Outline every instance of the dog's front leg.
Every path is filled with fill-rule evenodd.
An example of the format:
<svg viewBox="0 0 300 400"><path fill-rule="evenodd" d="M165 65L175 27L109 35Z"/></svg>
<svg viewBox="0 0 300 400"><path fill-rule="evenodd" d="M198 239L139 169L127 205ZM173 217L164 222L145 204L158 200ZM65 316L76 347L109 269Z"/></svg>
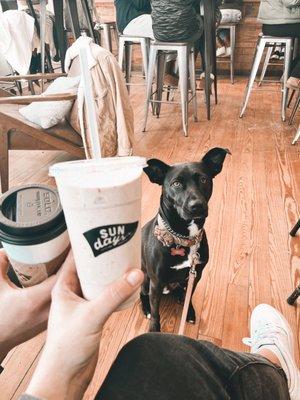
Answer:
<svg viewBox="0 0 300 400"><path fill-rule="evenodd" d="M201 274L197 274L197 275L194 281L192 290L191 297L188 310L186 321L192 324L195 324L196 320L196 315L195 310L192 303L192 300L194 292L201 277Z"/></svg>
<svg viewBox="0 0 300 400"><path fill-rule="evenodd" d="M151 315L150 325L149 332L160 332L160 323L159 306L163 291L163 286L159 283L158 282L154 283L150 280L150 291L149 295L150 299Z"/></svg>

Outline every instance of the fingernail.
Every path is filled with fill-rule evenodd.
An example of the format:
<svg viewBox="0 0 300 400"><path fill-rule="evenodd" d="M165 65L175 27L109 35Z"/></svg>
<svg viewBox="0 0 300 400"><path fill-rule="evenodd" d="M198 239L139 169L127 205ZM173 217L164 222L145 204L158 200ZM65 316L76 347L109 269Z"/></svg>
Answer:
<svg viewBox="0 0 300 400"><path fill-rule="evenodd" d="M127 282L132 286L135 286L142 282L142 277L143 279L142 272L139 270L133 270L129 272L126 278Z"/></svg>

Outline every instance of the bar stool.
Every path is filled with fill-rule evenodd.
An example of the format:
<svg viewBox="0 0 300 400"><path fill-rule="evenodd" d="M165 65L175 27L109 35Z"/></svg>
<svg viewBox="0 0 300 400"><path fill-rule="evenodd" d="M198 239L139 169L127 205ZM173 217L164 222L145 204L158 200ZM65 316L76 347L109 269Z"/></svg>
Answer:
<svg viewBox="0 0 300 400"><path fill-rule="evenodd" d="M99 33L101 42L102 45L102 35L101 35L103 32L103 39L104 45L103 47L110 51L112 54L113 50L112 43L112 38L113 36L116 44L116 48L118 49L119 36L118 34L116 22L112 21L109 22L97 23L95 26L95 31L96 29Z"/></svg>
<svg viewBox="0 0 300 400"><path fill-rule="evenodd" d="M253 63L250 75L245 91L244 99L240 116L241 119L245 112L249 99L250 95L258 70L263 54L265 48L273 47L274 42L279 43L282 45L285 45L284 68L282 83L281 115L282 121L286 121L286 113L287 99L288 89L286 86L287 81L292 57L293 38L289 37L278 37L268 36L260 34L258 40L257 44Z"/></svg>
<svg viewBox="0 0 300 400"><path fill-rule="evenodd" d="M146 80L147 83L149 56L150 38L126 35L119 35L119 46L118 61L120 66L125 72L125 78L128 90L131 85L135 85L130 83L131 74L132 66L132 46L138 43L141 47L143 69Z"/></svg>
<svg viewBox="0 0 300 400"><path fill-rule="evenodd" d="M277 42L276 42L272 44L274 45L267 48L267 51L260 78L258 84L260 86L264 80L265 75L268 67L269 65L278 66L278 65L281 66L284 64L280 63L273 63L275 62L270 63L270 59L273 51L276 46L277 46ZM293 53L293 57L295 57L297 56L297 52L298 40L299 39L295 38L293 48L294 48ZM268 82L271 82L269 79ZM289 104L286 106L289 107Z"/></svg>
<svg viewBox="0 0 300 400"><path fill-rule="evenodd" d="M236 35L236 27L239 23L229 23L227 24L220 24L218 28L216 29L229 29L230 33L230 45L231 49L230 60L230 73L231 83L234 84L234 57L235 53ZM229 61L221 59L217 59L218 64L219 63L224 63Z"/></svg>
<svg viewBox="0 0 300 400"><path fill-rule="evenodd" d="M185 42L166 42L152 41L150 45L150 50L149 65L147 83L147 97L145 105L145 114L143 132L145 132L146 128L149 109L149 105L159 105L163 103L170 103L167 101L162 101L161 97L163 89L163 80L165 68L165 56L170 52L177 52L179 80L179 85L181 98L181 102L176 104L181 104L182 112L182 119L184 135L188 137L188 103L193 100L194 116L194 120L197 121L197 107L196 88L195 69L194 48L193 43ZM157 78L156 91L152 93L152 85L155 73L155 68L157 64ZM191 96L189 99L189 85L191 89ZM159 116L159 111L156 111L157 116ZM156 93L156 99L153 98Z"/></svg>

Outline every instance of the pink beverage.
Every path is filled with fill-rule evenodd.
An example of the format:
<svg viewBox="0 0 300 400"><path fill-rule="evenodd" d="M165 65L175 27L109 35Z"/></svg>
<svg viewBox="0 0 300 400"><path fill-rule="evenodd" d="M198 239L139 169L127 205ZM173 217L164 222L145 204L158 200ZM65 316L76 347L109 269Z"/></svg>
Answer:
<svg viewBox="0 0 300 400"><path fill-rule="evenodd" d="M119 157L94 160L87 160L61 163L50 167L50 175L55 176L61 201L65 216L78 274L84 297L89 300L97 297L106 286L120 277L131 267L141 268L141 175L146 162L144 158L138 157ZM138 296L138 292L123 305L122 309L132 306Z"/></svg>

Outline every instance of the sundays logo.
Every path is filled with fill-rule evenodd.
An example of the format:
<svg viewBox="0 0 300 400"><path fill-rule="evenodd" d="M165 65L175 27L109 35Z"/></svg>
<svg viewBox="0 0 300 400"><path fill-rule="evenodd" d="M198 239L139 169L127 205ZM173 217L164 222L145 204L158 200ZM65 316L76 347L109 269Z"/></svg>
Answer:
<svg viewBox="0 0 300 400"><path fill-rule="evenodd" d="M109 225L95 228L84 233L84 235L90 246L92 250L95 257L96 257L112 249L120 246L128 242L134 235L136 231L138 226L138 221L133 223Z"/></svg>

